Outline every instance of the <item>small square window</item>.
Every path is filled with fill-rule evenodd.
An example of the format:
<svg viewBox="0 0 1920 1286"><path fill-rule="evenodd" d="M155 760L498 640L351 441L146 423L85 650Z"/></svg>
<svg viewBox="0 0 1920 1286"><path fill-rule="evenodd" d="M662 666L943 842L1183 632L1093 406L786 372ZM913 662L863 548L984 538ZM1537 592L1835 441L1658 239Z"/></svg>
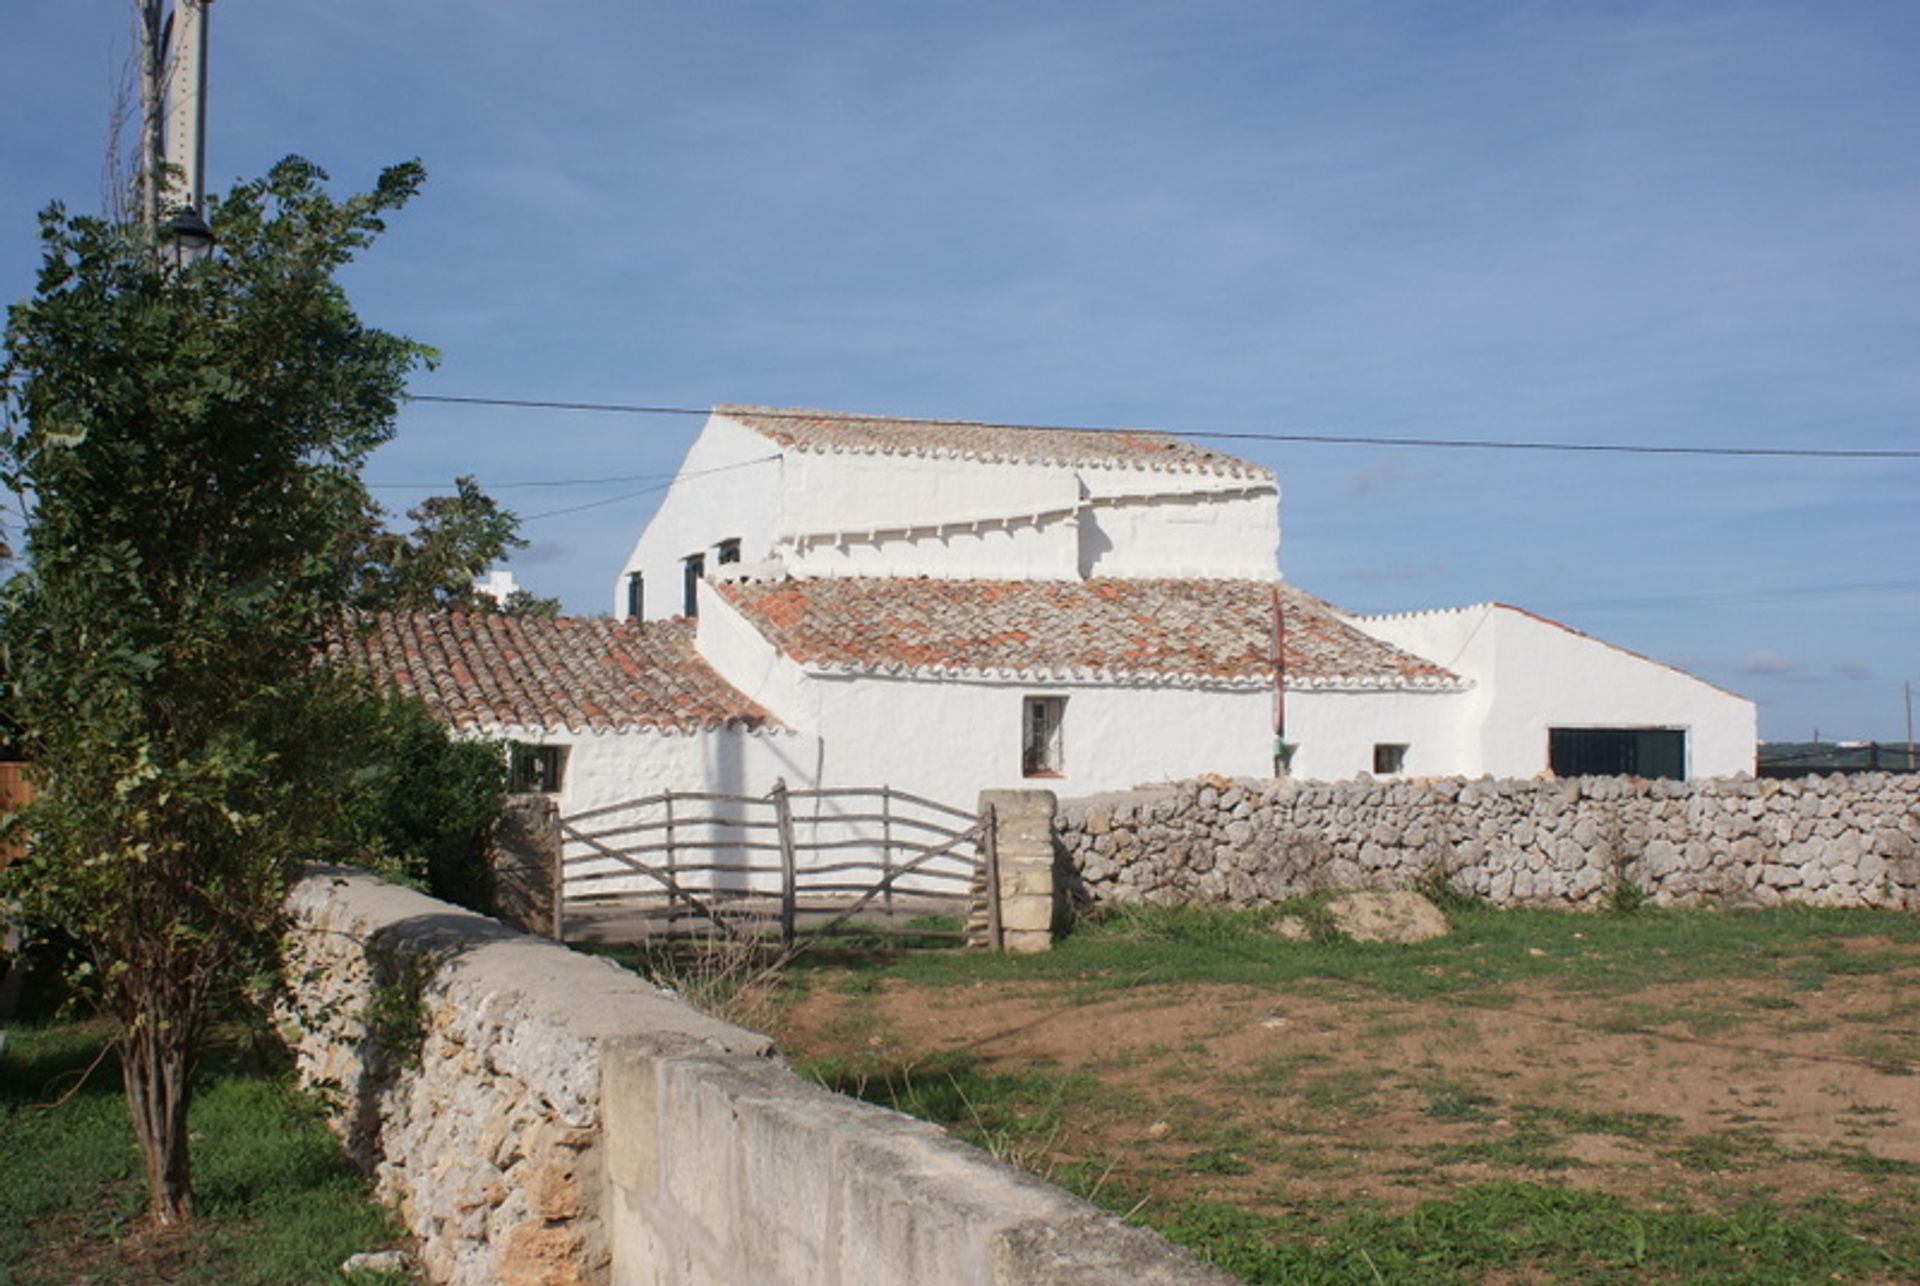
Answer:
<svg viewBox="0 0 1920 1286"><path fill-rule="evenodd" d="M741 540L737 538L732 538L721 541L716 547L716 564L721 565L740 563L741 559Z"/></svg>
<svg viewBox="0 0 1920 1286"><path fill-rule="evenodd" d="M566 754L565 746L513 743L510 748L509 790L513 793L532 793L555 794L561 790Z"/></svg>
<svg viewBox="0 0 1920 1286"><path fill-rule="evenodd" d="M1024 699L1023 716L1022 771L1027 777L1059 776L1064 773L1064 754L1063 733L1065 697L1029 697Z"/></svg>
<svg viewBox="0 0 1920 1286"><path fill-rule="evenodd" d="M1395 775L1403 772L1408 745L1399 743L1376 743L1373 748L1373 773L1377 775Z"/></svg>

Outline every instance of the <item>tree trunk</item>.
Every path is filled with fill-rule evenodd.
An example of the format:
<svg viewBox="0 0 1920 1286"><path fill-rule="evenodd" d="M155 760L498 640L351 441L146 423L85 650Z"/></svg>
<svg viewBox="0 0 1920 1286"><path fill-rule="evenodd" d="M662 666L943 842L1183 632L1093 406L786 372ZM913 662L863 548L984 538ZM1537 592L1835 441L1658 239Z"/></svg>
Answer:
<svg viewBox="0 0 1920 1286"><path fill-rule="evenodd" d="M148 1013L120 1041L124 1085L135 1131L144 1154L149 1212L160 1225L182 1224L192 1216L188 1126L192 1070L189 1046Z"/></svg>

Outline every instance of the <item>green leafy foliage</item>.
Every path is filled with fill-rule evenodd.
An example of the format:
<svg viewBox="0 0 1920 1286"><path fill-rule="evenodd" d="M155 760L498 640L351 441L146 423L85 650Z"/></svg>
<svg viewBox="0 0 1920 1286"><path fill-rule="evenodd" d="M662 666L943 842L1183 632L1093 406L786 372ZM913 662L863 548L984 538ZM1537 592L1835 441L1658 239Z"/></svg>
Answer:
<svg viewBox="0 0 1920 1286"><path fill-rule="evenodd" d="M455 495L433 497L407 512L415 527L407 534L385 530L378 511L369 513L361 530L352 603L363 610L453 610L490 612L505 609L509 614L557 616L559 600L537 598L523 590L516 591L503 606L471 588L488 567L528 544L517 534L518 519L485 494L472 476L457 477Z"/></svg>
<svg viewBox="0 0 1920 1286"><path fill-rule="evenodd" d="M487 848L506 793L506 759L497 743L454 740L418 699L395 694L368 701L356 740L365 755L346 822L361 861L390 877L423 886L436 896L479 910L487 910L489 899Z"/></svg>
<svg viewBox="0 0 1920 1286"><path fill-rule="evenodd" d="M389 437L407 373L432 355L416 343L360 325L333 275L383 230L383 216L412 197L424 176L417 162L388 169L370 194L334 200L318 167L293 157L211 206L220 254L178 270L143 231L50 209L41 221L44 258L36 295L9 311L1 450L10 483L29 496L25 567L6 585L3 623L12 706L41 793L23 818L32 846L3 876L27 923L68 933L86 955L93 995L112 1020L155 1216L179 1220L190 1208L185 1117L207 1028L242 986L271 967L287 882L300 861L344 850L344 812L359 761L352 735L365 716L349 678L312 663L316 644L352 588L369 501L358 473L368 454Z"/></svg>

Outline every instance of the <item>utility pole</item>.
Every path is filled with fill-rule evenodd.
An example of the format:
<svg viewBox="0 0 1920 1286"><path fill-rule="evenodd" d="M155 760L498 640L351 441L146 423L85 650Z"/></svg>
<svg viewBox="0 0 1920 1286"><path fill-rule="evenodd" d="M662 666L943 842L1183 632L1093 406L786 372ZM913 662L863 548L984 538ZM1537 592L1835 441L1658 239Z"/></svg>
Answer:
<svg viewBox="0 0 1920 1286"><path fill-rule="evenodd" d="M184 178L184 204L196 214L204 213L208 22L206 10L211 0L177 0L168 26L165 137L165 160L171 171L176 171Z"/></svg>
<svg viewBox="0 0 1920 1286"><path fill-rule="evenodd" d="M197 215L205 199L205 166L207 34L206 0L175 0L170 14L165 0L134 0L139 51L140 130L137 184L140 220L150 229L159 229L164 217L169 173L184 179L184 201Z"/></svg>

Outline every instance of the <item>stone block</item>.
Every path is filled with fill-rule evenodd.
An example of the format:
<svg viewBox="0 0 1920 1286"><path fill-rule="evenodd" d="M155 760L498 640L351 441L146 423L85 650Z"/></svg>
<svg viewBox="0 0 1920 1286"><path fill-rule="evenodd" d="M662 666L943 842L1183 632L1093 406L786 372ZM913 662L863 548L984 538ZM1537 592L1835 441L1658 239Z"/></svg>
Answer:
<svg viewBox="0 0 1920 1286"><path fill-rule="evenodd" d="M991 1246L990 1277L995 1286L1108 1286L1119 1281L1134 1286L1230 1286L1235 1279L1198 1261L1149 1232L1125 1226L1107 1216L1087 1215L1059 1223L1024 1223L998 1233Z"/></svg>
<svg viewBox="0 0 1920 1286"><path fill-rule="evenodd" d="M657 1135L664 1197L691 1223L690 1234L725 1244L737 1232L734 1222L738 1209L739 1130L732 1099L752 1086L732 1065L714 1058L661 1059L656 1065L660 1128Z"/></svg>

